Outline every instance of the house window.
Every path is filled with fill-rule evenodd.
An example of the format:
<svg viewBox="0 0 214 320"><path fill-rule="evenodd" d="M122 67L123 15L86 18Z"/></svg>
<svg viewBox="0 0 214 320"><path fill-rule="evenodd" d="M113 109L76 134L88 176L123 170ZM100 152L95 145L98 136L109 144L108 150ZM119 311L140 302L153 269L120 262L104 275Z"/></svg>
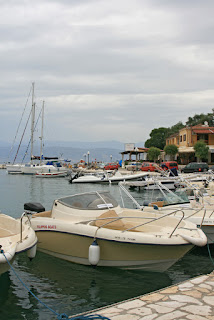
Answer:
<svg viewBox="0 0 214 320"><path fill-rule="evenodd" d="M182 142L182 134L180 137L180 142Z"/></svg>
<svg viewBox="0 0 214 320"><path fill-rule="evenodd" d="M197 138L198 142L200 140L202 140L206 143L208 143L208 134L197 134Z"/></svg>
<svg viewBox="0 0 214 320"><path fill-rule="evenodd" d="M186 141L186 134L184 134L183 139L183 141Z"/></svg>

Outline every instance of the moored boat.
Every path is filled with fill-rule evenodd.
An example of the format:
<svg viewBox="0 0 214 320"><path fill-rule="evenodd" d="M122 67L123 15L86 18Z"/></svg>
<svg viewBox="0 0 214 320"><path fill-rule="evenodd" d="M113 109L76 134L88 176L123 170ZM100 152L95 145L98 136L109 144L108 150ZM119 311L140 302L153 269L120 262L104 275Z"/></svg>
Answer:
<svg viewBox="0 0 214 320"><path fill-rule="evenodd" d="M140 173L126 174L122 174L118 171L109 173L104 171L102 173L88 174L84 174L80 173L79 175L77 174L72 178L70 180L71 183L118 183L122 181L133 181L143 179L149 174L144 172Z"/></svg>
<svg viewBox="0 0 214 320"><path fill-rule="evenodd" d="M68 174L65 172L55 171L57 172L38 172L34 175L38 178L51 178L64 177Z"/></svg>
<svg viewBox="0 0 214 320"><path fill-rule="evenodd" d="M208 240L208 244L214 244L214 202L213 198L206 192L206 188L201 188L194 186L194 190L186 188L180 189L177 193L172 191L168 189L162 184L157 184L157 186L161 192L162 199L151 199L145 200L140 206L137 202L137 207L141 207L144 211L148 211L155 206L159 213L163 212L163 214L175 212L176 216L180 217L184 216L185 220L195 224L197 227L201 228L206 235ZM125 189L125 186L129 186L129 183L124 183L119 186L126 192L129 197L131 197L130 193ZM187 195L190 193L192 195Z"/></svg>
<svg viewBox="0 0 214 320"><path fill-rule="evenodd" d="M31 223L38 237L38 250L62 259L81 264L114 267L160 271L166 270L190 250L195 245L202 246L207 243L207 239L203 232L190 222L185 221L181 218L176 218L172 214L160 215L154 210L150 212L145 212L140 210L124 208L120 207L115 199L111 196L109 192L90 192L82 194L78 194L62 198L55 200L51 211L41 211L41 205L37 209L37 205L29 203L24 205L27 211L39 212L32 214Z"/></svg>
<svg viewBox="0 0 214 320"><path fill-rule="evenodd" d="M27 251L29 258L33 258L36 254L37 238L35 233L33 229L31 228L29 219L23 216L19 219L15 219L11 217L4 214L0 214L0 274L6 272L10 267L9 263L12 263L16 255L22 252Z"/></svg>

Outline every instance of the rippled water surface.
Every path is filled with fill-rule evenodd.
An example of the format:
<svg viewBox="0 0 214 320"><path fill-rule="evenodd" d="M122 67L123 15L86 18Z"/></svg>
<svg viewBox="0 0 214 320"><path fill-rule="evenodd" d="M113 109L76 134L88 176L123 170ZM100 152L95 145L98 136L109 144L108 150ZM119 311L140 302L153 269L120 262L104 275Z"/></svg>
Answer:
<svg viewBox="0 0 214 320"><path fill-rule="evenodd" d="M24 253L19 255L14 262L13 266L15 271L22 280L33 292L38 298L58 313L64 313L71 315L101 307L153 291L201 274L210 273L213 269L213 265L209 257L207 247L195 249L184 257L166 272L162 273L157 273L138 271L127 271L114 268L94 268L74 264L37 252L36 258L30 262ZM82 185L69 184L68 180L64 178L52 179L38 179L33 176L15 175L8 175L5 170L0 170L0 210L4 213L16 217L20 217L25 202L40 202L48 211L51 207L54 199L71 194L95 190L109 190L121 204L120 192L118 186L112 185L92 185L88 184ZM12 270L0 276L0 319L14 320L25 319L29 320L58 319L55 315L38 302L34 297L29 294L23 285L17 278ZM151 195L133 192L133 196L137 198L139 202ZM132 206L126 196L124 200L127 206ZM214 257L214 248L211 246L211 253Z"/></svg>

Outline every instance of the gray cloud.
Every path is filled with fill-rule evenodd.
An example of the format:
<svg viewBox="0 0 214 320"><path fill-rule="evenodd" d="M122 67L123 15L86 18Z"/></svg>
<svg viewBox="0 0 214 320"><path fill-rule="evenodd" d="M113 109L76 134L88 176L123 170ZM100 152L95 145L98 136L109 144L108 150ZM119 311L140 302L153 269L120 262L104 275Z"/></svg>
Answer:
<svg viewBox="0 0 214 320"><path fill-rule="evenodd" d="M95 0L73 1L51 0L35 1L0 1L1 8L0 17L0 114L2 121L0 128L1 137L8 141L12 141L25 104L32 80L36 83L35 91L38 110L42 100L45 99L45 127L47 140L105 140L114 139L137 142L147 139L151 130L156 127L173 125L179 121L185 121L196 113L211 112L213 107L214 87L213 73L214 65L213 57L214 49L212 32L214 27L213 15L214 3L210 1L156 0L113 1Z"/></svg>

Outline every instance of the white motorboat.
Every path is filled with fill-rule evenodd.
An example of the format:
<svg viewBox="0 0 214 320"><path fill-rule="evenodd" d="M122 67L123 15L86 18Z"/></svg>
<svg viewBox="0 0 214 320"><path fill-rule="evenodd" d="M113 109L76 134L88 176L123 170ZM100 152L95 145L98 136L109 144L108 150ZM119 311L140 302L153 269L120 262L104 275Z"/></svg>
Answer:
<svg viewBox="0 0 214 320"><path fill-rule="evenodd" d="M184 219L193 223L202 229L205 234L206 234L209 244L214 244L214 202L213 198L208 195L208 193L204 193L204 189L201 190L195 186L193 190L191 190L193 196L188 196L187 192L188 190L184 188L183 191L180 189L181 194L177 194L168 189L164 186L159 184L159 188L163 197L161 201L160 198L158 201L155 199L147 201L144 201L143 205L146 204L147 208L144 208L144 212L145 211L151 210L148 207L155 207L158 211L163 213L170 212L176 212L176 216L180 217L184 215ZM138 203L137 206L143 208ZM129 196L128 191L126 192ZM125 184L122 185L125 186Z"/></svg>
<svg viewBox="0 0 214 320"><path fill-rule="evenodd" d="M159 179L150 177L149 178L145 178L145 180L141 181L127 181L127 185L132 189L138 188L139 191L142 187L143 190L158 190L158 184L160 184L167 187L167 188L171 190L175 190L176 188L177 183L175 179L165 178L163 177Z"/></svg>
<svg viewBox="0 0 214 320"><path fill-rule="evenodd" d="M189 203L183 204L179 204L168 206L168 210L177 208L181 208L185 215L185 219L186 219L194 223L198 226L202 228L203 232L206 234L208 241L209 245L214 243L214 202L212 198L207 194L208 195L198 195L196 192L195 198L189 200Z"/></svg>
<svg viewBox="0 0 214 320"><path fill-rule="evenodd" d="M38 250L56 257L80 264L91 265L160 271L166 270L189 251L194 245L203 246L207 243L207 239L203 232L193 224L182 219L174 217L171 213L166 215L160 214L155 210L146 213L140 210L124 208L120 207L115 199L111 196L109 192L89 192L65 197L54 201L52 210L41 212L41 205L33 203L29 203L24 206L26 213L39 212L32 214L31 224L37 235L38 239Z"/></svg>
<svg viewBox="0 0 214 320"><path fill-rule="evenodd" d="M118 171L109 173L108 172L104 172L97 174L90 174L76 175L72 178L70 180L71 183L117 183L123 181L132 181L142 179L149 174L144 172L139 173L127 174L122 174Z"/></svg>
<svg viewBox="0 0 214 320"><path fill-rule="evenodd" d="M10 266L9 263L12 263L16 255L22 252L26 251L30 259L36 256L37 239L36 235L33 229L31 228L29 218L23 216L19 219L15 219L9 216L4 214L0 214L0 274L1 274L9 270Z"/></svg>
<svg viewBox="0 0 214 320"><path fill-rule="evenodd" d="M63 172L57 171L55 172L38 172L34 175L38 178L52 178L65 177L67 174L67 172Z"/></svg>

